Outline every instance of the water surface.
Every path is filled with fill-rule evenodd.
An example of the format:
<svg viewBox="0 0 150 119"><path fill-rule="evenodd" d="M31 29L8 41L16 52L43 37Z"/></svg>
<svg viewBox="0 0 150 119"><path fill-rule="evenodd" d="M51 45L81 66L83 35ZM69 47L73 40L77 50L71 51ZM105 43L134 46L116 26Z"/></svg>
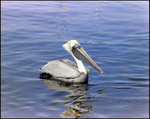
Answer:
<svg viewBox="0 0 150 119"><path fill-rule="evenodd" d="M149 117L149 1L134 1L107 1L109 2L101 1L81 1L77 2L73 1L15 1L2 1L1 10L1 76L1 109L2 117L33 117L38 118L43 117L64 117L94 117L98 118L103 117L114 117L112 118L123 117L125 118L130 117ZM90 66L84 63L90 70L89 80L89 84L74 84L70 85L61 82L50 80L43 80L39 78L41 72L38 70L49 61L60 59L69 59L75 61L70 54L62 48L63 44L72 39L77 39L85 50L104 72L103 74L94 69Z"/></svg>

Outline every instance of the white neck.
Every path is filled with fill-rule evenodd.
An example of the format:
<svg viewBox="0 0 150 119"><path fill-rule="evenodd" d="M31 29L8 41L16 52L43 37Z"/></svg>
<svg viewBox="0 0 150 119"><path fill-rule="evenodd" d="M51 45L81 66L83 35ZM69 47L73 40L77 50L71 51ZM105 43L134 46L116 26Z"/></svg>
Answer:
<svg viewBox="0 0 150 119"><path fill-rule="evenodd" d="M87 72L81 60L78 60L71 52L71 54L75 60L77 64L79 71L85 73L83 74L87 74Z"/></svg>

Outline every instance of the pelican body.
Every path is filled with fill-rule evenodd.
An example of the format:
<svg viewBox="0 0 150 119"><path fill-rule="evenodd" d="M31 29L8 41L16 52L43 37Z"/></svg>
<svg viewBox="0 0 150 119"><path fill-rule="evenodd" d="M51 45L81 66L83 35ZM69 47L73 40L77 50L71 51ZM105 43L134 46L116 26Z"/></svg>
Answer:
<svg viewBox="0 0 150 119"><path fill-rule="evenodd" d="M86 66L85 68L82 62L83 61L90 65L102 73L104 72L98 66L84 50L81 46L78 41L74 40L69 40L65 45L64 43L63 48L69 52L72 56L75 59L76 63L71 61L72 60L64 59L60 60L56 60L49 62L40 69L40 71L44 72L50 75L49 79L54 79L66 82L77 83L88 83L88 75L90 72L90 71Z"/></svg>

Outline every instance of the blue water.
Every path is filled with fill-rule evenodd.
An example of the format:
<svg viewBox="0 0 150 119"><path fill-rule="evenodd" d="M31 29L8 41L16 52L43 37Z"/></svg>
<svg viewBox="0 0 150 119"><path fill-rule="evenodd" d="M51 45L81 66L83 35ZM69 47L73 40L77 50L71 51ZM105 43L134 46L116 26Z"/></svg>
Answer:
<svg viewBox="0 0 150 119"><path fill-rule="evenodd" d="M77 1L20 1L2 1L1 4L1 82L1 117L46 117L60 117L64 118L69 117L93 117L97 118L104 117L114 117L112 118L123 117L125 118L130 117L149 117L149 1L93 1ZM80 84L66 85L60 82L52 80L43 80L39 78L41 72L38 70L49 61L60 59L69 59L75 61L68 52L62 48L63 44L72 39L77 39L84 49L99 66L105 72L102 74L90 66L84 63L90 70L89 79L89 84Z"/></svg>

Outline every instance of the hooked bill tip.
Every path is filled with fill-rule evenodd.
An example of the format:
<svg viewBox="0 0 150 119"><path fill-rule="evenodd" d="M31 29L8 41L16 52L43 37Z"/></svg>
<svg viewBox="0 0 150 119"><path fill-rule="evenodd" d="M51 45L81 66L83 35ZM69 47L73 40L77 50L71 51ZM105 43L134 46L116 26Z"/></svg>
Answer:
<svg viewBox="0 0 150 119"><path fill-rule="evenodd" d="M102 73L103 73L103 71L99 71Z"/></svg>
<svg viewBox="0 0 150 119"><path fill-rule="evenodd" d="M102 73L104 72L100 69L97 69Z"/></svg>

